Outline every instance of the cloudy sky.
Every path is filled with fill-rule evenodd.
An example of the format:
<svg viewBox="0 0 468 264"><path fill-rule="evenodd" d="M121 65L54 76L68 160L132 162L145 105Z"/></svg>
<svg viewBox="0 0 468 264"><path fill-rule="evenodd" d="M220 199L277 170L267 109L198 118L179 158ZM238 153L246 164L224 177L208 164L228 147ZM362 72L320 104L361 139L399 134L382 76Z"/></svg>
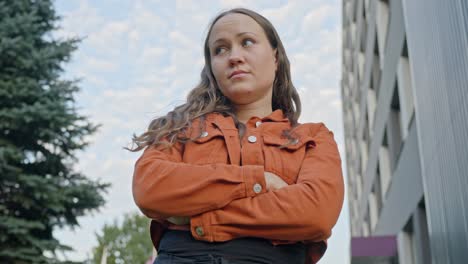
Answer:
<svg viewBox="0 0 468 264"><path fill-rule="evenodd" d="M76 251L66 254L69 259L82 260L91 254L91 248L97 244L95 234L105 224L121 219L124 213L137 211L131 193L131 182L133 166L140 153L130 153L121 148L129 144L132 134L143 132L152 118L165 113L184 101L187 92L197 84L203 64L202 44L210 21L217 13L228 8L241 6L255 10L268 18L279 32L291 63L293 81L301 96L303 107L301 122L324 122L335 134L344 163L344 145L339 82L341 74L341 0L300 0L294 1L272 0L192 0L165 1L159 0L103 0L99 1L81 0L56 0L55 4L58 14L62 16L61 29L56 33L56 37L83 37L82 41L67 67L63 78L81 78L80 86L82 90L77 96L77 103L81 113L89 116L92 121L102 125L101 129L89 139L93 144L80 154L76 168L91 178L112 183L112 187L106 196L107 204L98 212L80 219L81 228L73 230L65 229L56 232L57 237L64 243L72 246ZM329 244L329 249L321 263L348 263L349 248L348 207L346 202Z"/></svg>

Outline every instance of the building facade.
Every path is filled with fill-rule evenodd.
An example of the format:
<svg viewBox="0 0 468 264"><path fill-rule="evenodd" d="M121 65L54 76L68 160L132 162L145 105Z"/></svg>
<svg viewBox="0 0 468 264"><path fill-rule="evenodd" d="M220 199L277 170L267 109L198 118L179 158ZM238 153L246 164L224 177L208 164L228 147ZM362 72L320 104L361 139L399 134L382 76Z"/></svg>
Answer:
<svg viewBox="0 0 468 264"><path fill-rule="evenodd" d="M352 239L351 248L365 245L365 240L387 241L393 237L396 247L395 254L387 256L374 255L370 252L352 256L352 263L438 263L442 264L463 263L468 260L468 39L468 0L342 0L343 19L342 42L342 91L351 233Z"/></svg>

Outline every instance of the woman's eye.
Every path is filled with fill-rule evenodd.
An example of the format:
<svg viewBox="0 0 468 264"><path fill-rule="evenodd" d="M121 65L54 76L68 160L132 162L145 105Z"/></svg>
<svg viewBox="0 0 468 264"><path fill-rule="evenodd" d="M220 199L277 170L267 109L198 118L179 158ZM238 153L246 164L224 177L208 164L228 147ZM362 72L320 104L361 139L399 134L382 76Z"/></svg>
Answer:
<svg viewBox="0 0 468 264"><path fill-rule="evenodd" d="M243 45L246 46L250 46L254 44L254 42L250 39L246 39L243 41Z"/></svg>
<svg viewBox="0 0 468 264"><path fill-rule="evenodd" d="M226 49L223 47L217 47L216 49L215 47L214 54L217 55L225 52Z"/></svg>

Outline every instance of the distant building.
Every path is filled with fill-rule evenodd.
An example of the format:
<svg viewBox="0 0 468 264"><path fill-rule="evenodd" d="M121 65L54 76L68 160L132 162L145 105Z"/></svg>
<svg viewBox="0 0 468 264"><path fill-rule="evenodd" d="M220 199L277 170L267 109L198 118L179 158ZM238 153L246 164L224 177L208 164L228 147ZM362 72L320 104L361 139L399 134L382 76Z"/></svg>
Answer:
<svg viewBox="0 0 468 264"><path fill-rule="evenodd" d="M350 216L352 264L365 263L395 263L448 264L468 263L468 0L343 0L342 90Z"/></svg>

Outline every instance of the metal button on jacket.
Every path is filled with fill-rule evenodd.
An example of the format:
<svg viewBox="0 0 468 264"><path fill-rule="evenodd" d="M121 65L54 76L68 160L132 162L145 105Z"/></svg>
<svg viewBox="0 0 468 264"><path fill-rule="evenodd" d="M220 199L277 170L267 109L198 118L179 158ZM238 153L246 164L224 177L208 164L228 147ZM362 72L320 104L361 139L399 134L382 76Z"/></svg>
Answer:
<svg viewBox="0 0 468 264"><path fill-rule="evenodd" d="M257 121L255 124L255 125L257 128L263 123L261 121Z"/></svg>
<svg viewBox="0 0 468 264"><path fill-rule="evenodd" d="M261 184L257 183L255 184L254 184L253 188L254 192L258 194L259 193L262 191L262 187Z"/></svg>
<svg viewBox="0 0 468 264"><path fill-rule="evenodd" d="M208 132L207 131L203 131L205 132L202 132L201 137L205 137L208 136Z"/></svg>
<svg viewBox="0 0 468 264"><path fill-rule="evenodd" d="M197 226L196 228L195 226L195 231L198 236L204 236L204 232L202 227L201 226Z"/></svg>
<svg viewBox="0 0 468 264"><path fill-rule="evenodd" d="M257 140L256 136L250 136L249 135L248 140L250 143L255 143Z"/></svg>

